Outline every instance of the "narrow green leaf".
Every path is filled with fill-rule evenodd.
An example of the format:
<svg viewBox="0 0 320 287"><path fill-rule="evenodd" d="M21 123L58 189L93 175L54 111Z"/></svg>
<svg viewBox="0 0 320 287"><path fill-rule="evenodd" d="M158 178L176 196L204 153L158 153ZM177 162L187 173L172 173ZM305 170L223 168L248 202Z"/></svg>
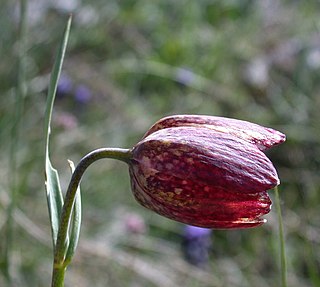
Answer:
<svg viewBox="0 0 320 287"><path fill-rule="evenodd" d="M47 196L47 200L50 219L52 234L53 245L56 245L57 236L59 227L59 220L60 220L63 203L63 199L57 170L52 167L49 157L46 157L46 183L45 181Z"/></svg>
<svg viewBox="0 0 320 287"><path fill-rule="evenodd" d="M52 232L52 236L54 247L56 244L57 236L59 228L59 224L63 203L63 198L60 186L60 183L57 171L58 170L54 169L50 161L49 152L49 145L50 127L53 108L57 87L61 71L69 35L71 23L71 17L70 15L64 34L63 39L57 54L53 69L51 75L48 92L45 116L45 125L44 129L45 137L45 167L46 189L48 206L51 226Z"/></svg>
<svg viewBox="0 0 320 287"><path fill-rule="evenodd" d="M58 51L53 68L51 75L48 92L47 99L45 117L45 131L46 149L46 153L48 153L49 138L50 132L50 127L53 107L57 88L59 79L61 72L66 49L69 36L70 29L71 23L71 16L70 16L67 23L62 42Z"/></svg>
<svg viewBox="0 0 320 287"><path fill-rule="evenodd" d="M69 263L71 260L74 254L77 247L78 242L80 234L81 222L81 200L80 185L77 189L75 199L74 205L72 211L72 218L71 225L69 231L70 240L67 252L65 259L65 262ZM73 162L69 160L69 164L71 169L72 174L74 171L74 164Z"/></svg>

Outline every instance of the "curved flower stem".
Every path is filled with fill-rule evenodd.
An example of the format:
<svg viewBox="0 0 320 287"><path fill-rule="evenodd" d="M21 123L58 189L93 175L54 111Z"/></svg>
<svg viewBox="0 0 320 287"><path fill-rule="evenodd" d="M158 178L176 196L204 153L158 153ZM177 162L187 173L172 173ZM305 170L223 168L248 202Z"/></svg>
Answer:
<svg viewBox="0 0 320 287"><path fill-rule="evenodd" d="M283 222L281 212L280 198L279 195L278 188L277 186L274 188L275 192L275 201L278 218L279 226L279 233L280 247L280 251L281 271L281 286L283 287L287 287L287 270L286 261L285 244L284 233Z"/></svg>
<svg viewBox="0 0 320 287"><path fill-rule="evenodd" d="M65 262L65 256L67 247L66 245L66 241L71 220L72 210L74 204L76 192L79 185L82 177L86 169L94 162L100 159L107 158L111 158L120 160L128 163L131 158L131 149L107 148L101 148L91 152L82 158L73 173L66 194L62 212L60 222L56 245L54 252L54 262L52 278L52 287L60 287L64 285L64 277L66 268L69 262Z"/></svg>

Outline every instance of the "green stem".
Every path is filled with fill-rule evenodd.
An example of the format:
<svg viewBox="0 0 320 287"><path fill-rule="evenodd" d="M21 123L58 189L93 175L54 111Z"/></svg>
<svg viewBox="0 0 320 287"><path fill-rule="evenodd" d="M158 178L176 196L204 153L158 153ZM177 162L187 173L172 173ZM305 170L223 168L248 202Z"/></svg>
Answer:
<svg viewBox="0 0 320 287"><path fill-rule="evenodd" d="M65 265L70 262L65 262L65 256L67 247L66 242L72 214L72 210L74 203L77 189L80 183L82 177L85 171L91 164L100 159L107 158L111 158L120 160L128 163L131 158L131 149L107 148L101 148L91 152L82 158L73 173L68 187L61 216L57 240L54 252L54 262L52 278L52 287L60 287L64 286L63 284L65 271L67 266Z"/></svg>
<svg viewBox="0 0 320 287"><path fill-rule="evenodd" d="M52 282L52 286L64 286L64 280L65 276L66 268L65 266L54 266L53 269Z"/></svg>
<svg viewBox="0 0 320 287"><path fill-rule="evenodd" d="M285 244L284 233L283 222L281 212L281 207L279 194L278 190L278 186L274 188L275 192L275 203L278 216L279 227L279 231L280 251L281 271L281 286L283 287L287 287L287 270L286 261Z"/></svg>

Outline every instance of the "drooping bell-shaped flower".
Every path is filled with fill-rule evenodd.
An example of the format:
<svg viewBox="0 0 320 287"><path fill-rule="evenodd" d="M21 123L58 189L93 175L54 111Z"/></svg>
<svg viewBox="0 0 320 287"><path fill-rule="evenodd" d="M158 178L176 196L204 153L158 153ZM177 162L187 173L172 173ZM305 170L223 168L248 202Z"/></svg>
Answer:
<svg viewBox="0 0 320 287"><path fill-rule="evenodd" d="M159 121L151 127L144 137L132 150L132 157L129 163L132 190L137 200L144 206L164 216L177 221L196 226L212 228L246 228L260 225L266 221L260 217L270 212L271 204L267 191L280 183L276 170L271 162L262 151L285 141L285 135L275 130L244 121L219 117L203 116L179 115L165 118Z"/></svg>

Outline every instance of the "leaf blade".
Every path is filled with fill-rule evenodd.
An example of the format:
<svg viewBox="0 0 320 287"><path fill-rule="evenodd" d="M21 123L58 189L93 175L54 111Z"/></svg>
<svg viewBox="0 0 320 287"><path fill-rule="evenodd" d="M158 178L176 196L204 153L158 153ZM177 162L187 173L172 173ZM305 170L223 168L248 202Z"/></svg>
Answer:
<svg viewBox="0 0 320 287"><path fill-rule="evenodd" d="M56 57L51 75L50 80L47 97L46 109L45 116L45 124L44 129L46 144L46 153L48 153L49 140L51 120L52 116L53 107L56 94L57 87L61 72L64 58L69 37L72 17L70 16L68 20L67 25L64 32L63 39L60 46Z"/></svg>
<svg viewBox="0 0 320 287"><path fill-rule="evenodd" d="M71 16L70 16L67 23L64 33L62 42L57 53L50 79L49 87L48 91L45 115L44 133L45 135L45 182L46 192L49 214L52 233L52 237L54 248L56 244L57 237L63 204L63 200L58 173L56 169L54 169L51 163L49 155L49 148L50 128L53 108L56 92L64 58L68 41L70 31L71 23Z"/></svg>
<svg viewBox="0 0 320 287"><path fill-rule="evenodd" d="M59 228L59 221L60 221L63 204L63 198L60 186L59 178L57 170L52 167L49 157L46 157L46 179L45 183L47 195L47 201L48 207L51 226L52 234L53 246L57 245L56 244L57 236Z"/></svg>

